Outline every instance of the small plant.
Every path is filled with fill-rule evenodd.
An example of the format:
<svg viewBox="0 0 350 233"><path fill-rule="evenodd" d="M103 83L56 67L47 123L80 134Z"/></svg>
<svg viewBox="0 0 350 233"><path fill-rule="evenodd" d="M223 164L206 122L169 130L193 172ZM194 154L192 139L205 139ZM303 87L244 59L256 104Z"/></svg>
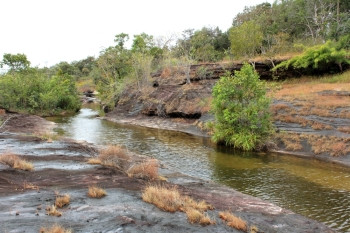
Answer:
<svg viewBox="0 0 350 233"><path fill-rule="evenodd" d="M226 222L227 226L246 232L247 232L247 223L243 220L241 218L237 217L228 211L224 211L226 212L221 212L219 213L219 217L224 221Z"/></svg>
<svg viewBox="0 0 350 233"><path fill-rule="evenodd" d="M181 196L179 192L175 187L171 188L167 188L159 186L149 186L143 191L142 195L142 199L146 202L156 205L159 208L165 211L170 212L175 212L179 210L182 206L182 200Z"/></svg>
<svg viewBox="0 0 350 233"><path fill-rule="evenodd" d="M109 146L105 149L101 150L99 155L98 158L101 162L102 165L116 167L122 168L126 166L127 165L129 160L130 160L130 156L126 150L126 149L123 148L119 146L112 145L110 146Z"/></svg>
<svg viewBox="0 0 350 233"><path fill-rule="evenodd" d="M209 216L198 210L193 208L189 208L185 210L185 212L187 216L188 221L193 224L198 223L203 226L215 224L215 221L211 220Z"/></svg>
<svg viewBox="0 0 350 233"><path fill-rule="evenodd" d="M8 153L7 153L0 156L0 163L4 164L11 167L15 169L27 171L32 171L34 168L33 164L22 159L18 156L14 154Z"/></svg>
<svg viewBox="0 0 350 233"><path fill-rule="evenodd" d="M61 208L67 205L69 205L70 201L70 196L69 194L59 195L59 193L56 197L55 204L56 207Z"/></svg>
<svg viewBox="0 0 350 233"><path fill-rule="evenodd" d="M89 186L88 191L88 193L87 193L90 198L101 198L107 195L107 192L103 189L99 187L95 186Z"/></svg>
<svg viewBox="0 0 350 233"><path fill-rule="evenodd" d="M100 165L101 164L101 160L98 158L91 158L86 162L89 164L96 165Z"/></svg>
<svg viewBox="0 0 350 233"><path fill-rule="evenodd" d="M151 159L151 160L138 164L134 164L133 166L129 168L127 172L128 176L137 178L146 179L158 179L159 175L158 174L158 163L156 159Z"/></svg>
<svg viewBox="0 0 350 233"><path fill-rule="evenodd" d="M162 210L166 211L171 212L181 211L186 213L189 222L193 224L198 223L204 226L206 225L215 224L215 221L211 220L209 216L204 214L205 211L209 209L213 209L213 207L204 201L198 202L187 196L181 195L179 191L175 187L169 188L158 186L149 186L142 192L142 199L146 202L153 204Z"/></svg>
<svg viewBox="0 0 350 233"><path fill-rule="evenodd" d="M62 216L62 213L59 211L57 209L55 205L51 205L53 206L50 206L46 208L47 214L47 215L51 216L55 216L58 217Z"/></svg>
<svg viewBox="0 0 350 233"><path fill-rule="evenodd" d="M39 231L39 233L70 233L74 232L70 229L66 229L59 225L56 224L54 225L50 228L41 227Z"/></svg>

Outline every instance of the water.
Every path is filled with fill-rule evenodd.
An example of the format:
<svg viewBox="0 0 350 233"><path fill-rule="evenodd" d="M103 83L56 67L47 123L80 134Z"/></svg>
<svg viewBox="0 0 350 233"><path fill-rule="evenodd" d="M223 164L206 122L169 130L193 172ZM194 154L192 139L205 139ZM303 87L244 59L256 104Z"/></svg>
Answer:
<svg viewBox="0 0 350 233"><path fill-rule="evenodd" d="M97 112L91 109L83 109L74 117L49 118L58 123L65 135L78 140L83 140L97 144L115 144L124 145L130 150L159 159L164 164L174 170L193 176L213 180L231 187L244 193L264 199L303 215L322 222L335 229L345 232L350 232L350 169L314 160L307 160L290 156L273 154L243 153L220 147L216 147L208 138L199 137L177 132L116 124L95 118Z"/></svg>

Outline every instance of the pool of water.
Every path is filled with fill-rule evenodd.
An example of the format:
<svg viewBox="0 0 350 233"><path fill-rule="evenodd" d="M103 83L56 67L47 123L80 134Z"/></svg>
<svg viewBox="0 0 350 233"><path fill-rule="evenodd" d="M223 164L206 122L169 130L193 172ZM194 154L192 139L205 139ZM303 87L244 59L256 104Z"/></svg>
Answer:
<svg viewBox="0 0 350 233"><path fill-rule="evenodd" d="M242 192L269 201L303 215L322 222L339 231L350 232L350 169L328 163L289 156L270 153L244 153L222 147L218 147L212 143L209 138L195 136L177 132L117 124L96 118L97 112L91 109L83 108L76 116L48 118L59 124L58 131L76 140L83 140L100 145L117 144L125 146L130 150L159 159L164 164L174 170L193 176L215 181L224 184Z"/></svg>

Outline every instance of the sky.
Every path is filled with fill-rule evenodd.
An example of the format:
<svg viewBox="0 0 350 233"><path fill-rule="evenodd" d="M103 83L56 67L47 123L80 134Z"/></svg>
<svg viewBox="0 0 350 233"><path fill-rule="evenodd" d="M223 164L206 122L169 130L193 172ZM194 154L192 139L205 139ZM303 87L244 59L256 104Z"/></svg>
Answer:
<svg viewBox="0 0 350 233"><path fill-rule="evenodd" d="M132 40L132 36L143 32L158 37L180 36L182 31L192 28L197 29L204 27L218 27L225 32L231 25L233 19L237 13L242 12L245 6L253 6L260 3L273 1L267 0L171 0L87 0L0 0L0 20L1 24L0 45L0 61L4 53L24 53L33 66L44 67L53 65L63 61L70 62L83 59L89 56L98 56L100 51L114 44L114 36L123 32L129 34Z"/></svg>

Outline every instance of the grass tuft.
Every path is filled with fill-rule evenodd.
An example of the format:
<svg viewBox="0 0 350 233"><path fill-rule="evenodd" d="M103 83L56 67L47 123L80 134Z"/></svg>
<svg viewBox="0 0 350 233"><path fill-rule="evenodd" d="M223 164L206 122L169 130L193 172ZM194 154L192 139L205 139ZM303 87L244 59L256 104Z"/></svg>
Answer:
<svg viewBox="0 0 350 233"><path fill-rule="evenodd" d="M4 164L11 167L15 169L27 171L32 171L34 168L33 164L22 159L18 156L14 154L8 153L7 153L0 156L0 163Z"/></svg>
<svg viewBox="0 0 350 233"><path fill-rule="evenodd" d="M57 209L55 205L51 205L53 206L50 206L46 208L47 214L47 215L51 216L55 216L58 217L62 216L62 213L59 211Z"/></svg>
<svg viewBox="0 0 350 233"><path fill-rule="evenodd" d="M99 161L100 159L101 165L116 167L120 168L124 168L128 163L131 158L126 149L123 148L119 146L114 145L110 145L112 146L109 146L105 149L101 150L99 155L98 157Z"/></svg>
<svg viewBox="0 0 350 233"><path fill-rule="evenodd" d="M88 191L88 193L87 193L90 198L101 198L107 195L107 192L103 189L99 187L95 186L89 186Z"/></svg>
<svg viewBox="0 0 350 233"><path fill-rule="evenodd" d="M237 217L228 211L224 211L219 213L219 217L224 221L225 221L228 227L234 228L238 230L245 231L246 233L247 229L247 223L243 220L241 218Z"/></svg>
<svg viewBox="0 0 350 233"><path fill-rule="evenodd" d="M54 225L50 228L46 228L42 227L40 228L39 233L72 233L72 230L70 229L66 229L59 225L56 224Z"/></svg>
<svg viewBox="0 0 350 233"><path fill-rule="evenodd" d="M135 164L127 170L127 172L128 176L138 178L152 180L157 179L159 178L158 171L158 161L155 159L151 159L151 160L144 162L143 162L139 164Z"/></svg>
<svg viewBox="0 0 350 233"><path fill-rule="evenodd" d="M91 158L86 162L89 164L96 165L100 165L101 164L101 160L98 158Z"/></svg>
<svg viewBox="0 0 350 233"><path fill-rule="evenodd" d="M70 196L69 194L65 194L63 195L58 195L56 196L55 205L56 207L61 208L65 206L69 205L70 201Z"/></svg>
<svg viewBox="0 0 350 233"><path fill-rule="evenodd" d="M211 220L209 216L203 213L209 209L213 209L213 207L204 201L198 202L187 196L181 195L179 191L174 187L168 188L160 186L149 186L142 192L142 199L146 202L153 204L160 209L168 212L172 212L181 211L186 213L188 221L193 224L198 223L204 226L207 225L215 224L215 221Z"/></svg>

